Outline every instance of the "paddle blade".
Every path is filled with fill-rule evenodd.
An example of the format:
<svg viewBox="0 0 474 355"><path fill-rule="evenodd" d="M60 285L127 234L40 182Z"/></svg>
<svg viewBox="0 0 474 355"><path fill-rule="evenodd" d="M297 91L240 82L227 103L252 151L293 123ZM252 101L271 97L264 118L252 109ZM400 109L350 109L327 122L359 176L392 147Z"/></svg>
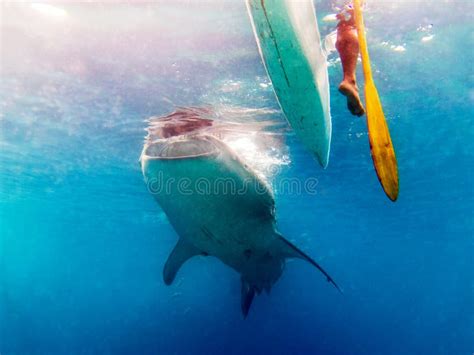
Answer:
<svg viewBox="0 0 474 355"><path fill-rule="evenodd" d="M366 111L368 131L371 153L375 169L379 180L386 194L390 200L394 201L398 198L399 187L397 163L395 153L377 90L372 80L365 82L365 91Z"/></svg>
<svg viewBox="0 0 474 355"><path fill-rule="evenodd" d="M365 33L365 29L360 0L354 0L355 20L356 24L365 81L365 95L366 111L368 130L371 153L375 169L379 180L387 196L393 201L397 200L399 190L398 181L398 174L397 163L389 132L377 90L372 77L371 66Z"/></svg>

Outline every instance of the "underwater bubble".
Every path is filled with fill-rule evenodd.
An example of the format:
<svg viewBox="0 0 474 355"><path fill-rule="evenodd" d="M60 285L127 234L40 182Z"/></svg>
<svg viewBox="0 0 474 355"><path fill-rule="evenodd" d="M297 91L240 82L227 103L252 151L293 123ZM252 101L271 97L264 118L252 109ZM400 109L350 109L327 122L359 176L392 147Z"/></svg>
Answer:
<svg viewBox="0 0 474 355"><path fill-rule="evenodd" d="M434 37L434 35L427 35L429 36L425 36L421 38L422 43L423 42L427 42L431 41Z"/></svg>
<svg viewBox="0 0 474 355"><path fill-rule="evenodd" d="M402 52L406 51L406 48L404 46L400 45L394 46L396 45L392 45L391 48L394 51L398 52Z"/></svg>

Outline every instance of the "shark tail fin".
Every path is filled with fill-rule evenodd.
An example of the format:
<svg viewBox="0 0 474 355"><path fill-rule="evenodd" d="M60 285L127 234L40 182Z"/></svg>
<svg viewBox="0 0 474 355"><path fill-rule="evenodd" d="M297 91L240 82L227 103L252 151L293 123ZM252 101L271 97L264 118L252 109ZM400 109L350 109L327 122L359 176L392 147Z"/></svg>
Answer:
<svg viewBox="0 0 474 355"><path fill-rule="evenodd" d="M326 277L328 282L332 283L339 292L343 293L342 291L330 275L313 259L289 241L280 235L278 236L279 240L282 245L284 251L285 256L290 257L299 258L305 260L314 266Z"/></svg>
<svg viewBox="0 0 474 355"><path fill-rule="evenodd" d="M253 299L255 295L255 288L253 287L246 281L242 278L241 281L241 308L244 318L246 318L250 309Z"/></svg>
<svg viewBox="0 0 474 355"><path fill-rule="evenodd" d="M177 273L182 265L188 260L192 257L198 255L202 254L202 252L192 245L184 240L185 239L180 238L168 258L164 267L163 274L163 278L166 285L170 285L173 281Z"/></svg>

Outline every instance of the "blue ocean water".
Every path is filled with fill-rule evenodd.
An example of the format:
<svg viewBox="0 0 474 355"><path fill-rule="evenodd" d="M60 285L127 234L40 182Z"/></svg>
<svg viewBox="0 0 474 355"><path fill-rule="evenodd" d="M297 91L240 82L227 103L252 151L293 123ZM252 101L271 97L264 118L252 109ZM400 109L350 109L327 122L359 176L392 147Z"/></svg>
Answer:
<svg viewBox="0 0 474 355"><path fill-rule="evenodd" d="M185 264L172 287L163 285L162 267L177 238L165 216L146 189L138 163L148 116L170 113L177 106L224 106L279 110L258 53L244 3L171 1L144 5L116 4L1 4L0 161L0 354L243 354L470 354L474 351L473 134L473 4L468 1L393 1L368 1L366 22L375 80L383 102L399 164L400 196L393 204L384 195L373 170L364 120L348 114L344 98L336 91L342 72L334 54L330 56L331 107L333 122L333 141L328 169L323 171L290 131L285 134L291 161L271 182L275 187L282 178L318 178L317 195L275 192L278 226L280 232L322 264L345 291L341 296L317 271L302 261L290 261L270 295L257 296L247 320L240 315L240 286L238 274L214 258L196 257ZM317 1L318 18L334 12L337 2ZM334 29L334 24L321 22L321 32L326 35ZM266 118L284 123L278 111Z"/></svg>

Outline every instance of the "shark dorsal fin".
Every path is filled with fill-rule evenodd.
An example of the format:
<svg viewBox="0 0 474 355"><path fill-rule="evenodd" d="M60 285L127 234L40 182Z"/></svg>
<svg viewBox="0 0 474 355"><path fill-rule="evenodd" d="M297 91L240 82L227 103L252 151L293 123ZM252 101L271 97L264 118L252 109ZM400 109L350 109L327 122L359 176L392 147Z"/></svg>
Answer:
<svg viewBox="0 0 474 355"><path fill-rule="evenodd" d="M204 254L191 244L187 242L182 238L180 238L168 258L164 267L163 276L165 284L170 285L173 281L178 271L183 264L193 256Z"/></svg>
<svg viewBox="0 0 474 355"><path fill-rule="evenodd" d="M342 291L332 278L318 263L305 253L289 241L282 236L278 234L278 240L281 248L285 257L294 258L299 258L305 260L314 266L326 277L328 282L332 283L338 291L342 293Z"/></svg>

